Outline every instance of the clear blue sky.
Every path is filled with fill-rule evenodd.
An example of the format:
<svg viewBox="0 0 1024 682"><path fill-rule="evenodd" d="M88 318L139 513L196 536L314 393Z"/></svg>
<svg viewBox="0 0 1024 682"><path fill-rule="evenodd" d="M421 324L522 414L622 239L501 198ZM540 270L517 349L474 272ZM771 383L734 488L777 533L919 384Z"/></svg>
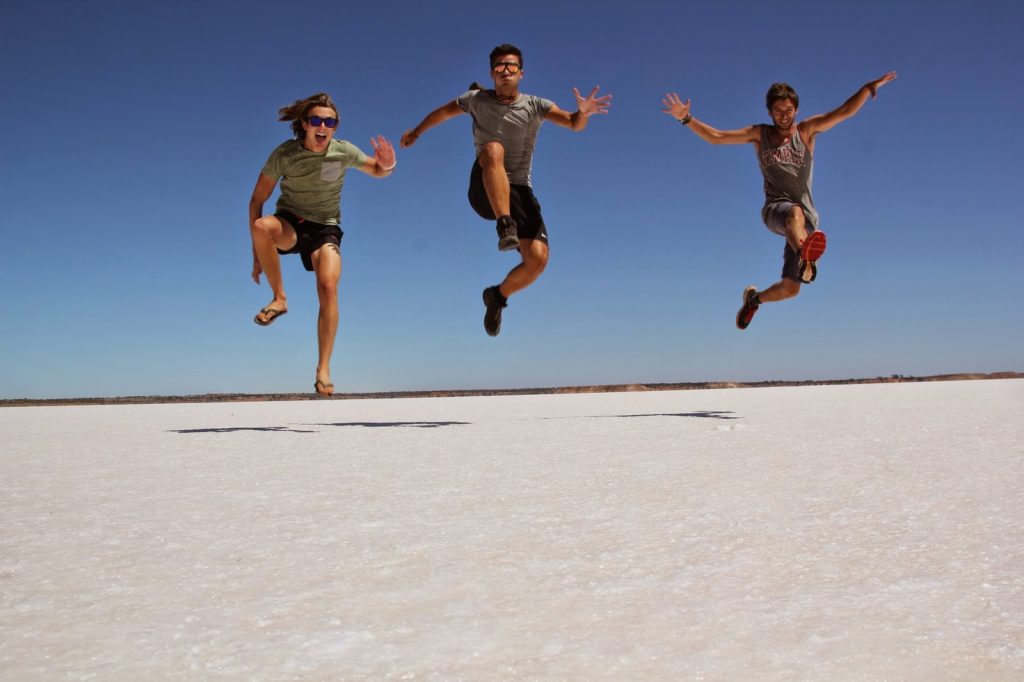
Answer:
<svg viewBox="0 0 1024 682"><path fill-rule="evenodd" d="M1021 289L1024 144L1017 133L1024 107L1020 78L1024 5L1015 2L717 3L444 2L286 3L255 2L13 2L0 12L3 234L0 281L6 295L0 320L0 398L311 391L316 360L314 280L294 256L284 260L290 314L264 329L251 320L271 294L250 281L251 255L246 220L248 198L268 152L291 134L275 117L279 106L324 89L342 108L339 135L368 151L371 134L392 139L477 79L487 83L487 53L499 42L517 43L525 53L524 89L573 110L572 86L614 94L611 112L577 134L547 123L540 134L532 179L551 233L551 261L540 282L511 300L499 338L484 335L480 291L503 277L517 257L497 252L493 227L473 214L464 196L473 152L469 117L454 118L399 154L398 172L382 181L351 171L343 195L342 319L332 369L338 392L721 380L815 379L1024 369ZM761 180L751 146L711 147L660 112L662 95L671 90L692 98L694 115L722 129L766 121L763 94L772 81L787 80L801 95L801 118L835 108L867 81L893 69L900 74L859 115L817 138L814 197L830 242L818 278L795 300L763 307L745 333L733 326L743 287L778 280L783 242L760 224Z"/></svg>

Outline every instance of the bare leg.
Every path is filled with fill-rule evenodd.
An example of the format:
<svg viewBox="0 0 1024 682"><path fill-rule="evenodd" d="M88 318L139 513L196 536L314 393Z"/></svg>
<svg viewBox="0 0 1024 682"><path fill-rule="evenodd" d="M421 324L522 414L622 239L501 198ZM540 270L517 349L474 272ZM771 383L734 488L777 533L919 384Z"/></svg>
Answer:
<svg viewBox="0 0 1024 682"><path fill-rule="evenodd" d="M783 279L759 293L758 297L761 303L775 302L780 301L797 296L800 290L800 283L784 277Z"/></svg>
<svg viewBox="0 0 1024 682"><path fill-rule="evenodd" d="M500 293L507 298L513 294L531 285L542 273L545 269L548 261L549 249L547 244L542 241L534 239L523 239L520 243L520 251L523 261L510 271L499 287Z"/></svg>
<svg viewBox="0 0 1024 682"><path fill-rule="evenodd" d="M805 217L802 208L794 205L790 209L787 215L785 228L787 242L794 251L799 254L802 246L808 235L806 230Z"/></svg>
<svg viewBox="0 0 1024 682"><path fill-rule="evenodd" d="M478 161L482 169L482 178L485 190L492 208L496 217L510 215L510 186L504 163L505 150L502 144L498 142L491 142L486 144L478 157Z"/></svg>
<svg viewBox="0 0 1024 682"><path fill-rule="evenodd" d="M258 218L251 227L253 249L273 294L273 298L266 308L287 311L287 299L284 288L279 255L277 249L288 250L294 246L297 238L293 226L272 215Z"/></svg>
<svg viewBox="0 0 1024 682"><path fill-rule="evenodd" d="M330 363L338 326L339 318L337 291L342 269L341 255L337 247L332 244L326 244L311 255L316 277L316 283L319 302L319 310L317 326L318 334L318 362L316 372L316 381L321 383L317 387L317 391L328 395L333 394L333 386L330 376Z"/></svg>
<svg viewBox="0 0 1024 682"><path fill-rule="evenodd" d="M748 327L760 304L779 301L796 296L800 289L800 283L786 277L759 293L754 286L746 287L743 293L743 305L737 313L736 318L736 327L742 331Z"/></svg>
<svg viewBox="0 0 1024 682"><path fill-rule="evenodd" d="M747 328L760 304L781 301L798 296L802 283L784 276L780 281L759 292L752 286L744 290L743 305L737 314L736 321L737 327L742 330ZM794 254L800 254L802 246L808 235L806 230L804 212L799 206L792 206L787 214L785 228L787 248L792 250ZM788 251L785 255L787 262L791 255Z"/></svg>
<svg viewBox="0 0 1024 682"><path fill-rule="evenodd" d="M484 319L484 330L491 336L497 336L500 332L502 312L509 296L531 285L545 269L548 259L549 250L547 244L542 241L534 239L522 239L519 244L519 250L522 256L522 262L512 269L498 287L489 287L483 291L483 299L486 309Z"/></svg>
<svg viewBox="0 0 1024 682"><path fill-rule="evenodd" d="M798 206L792 206L787 214L785 227L787 244L795 252L799 254L802 246L808 235L803 210ZM762 291L758 293L758 300L762 303L775 302L785 300L797 296L800 290L800 283L788 278L784 278Z"/></svg>

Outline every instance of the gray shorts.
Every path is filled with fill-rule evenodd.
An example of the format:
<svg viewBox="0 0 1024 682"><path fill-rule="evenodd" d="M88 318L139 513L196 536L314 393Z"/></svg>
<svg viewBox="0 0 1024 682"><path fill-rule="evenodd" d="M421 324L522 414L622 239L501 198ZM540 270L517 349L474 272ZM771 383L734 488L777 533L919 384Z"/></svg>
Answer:
<svg viewBox="0 0 1024 682"><path fill-rule="evenodd" d="M799 205L792 202L784 201L777 201L766 205L762 208L762 218L767 228L771 231L782 236L786 236L786 221L788 214L793 207ZM808 231L814 231L813 227L808 226Z"/></svg>

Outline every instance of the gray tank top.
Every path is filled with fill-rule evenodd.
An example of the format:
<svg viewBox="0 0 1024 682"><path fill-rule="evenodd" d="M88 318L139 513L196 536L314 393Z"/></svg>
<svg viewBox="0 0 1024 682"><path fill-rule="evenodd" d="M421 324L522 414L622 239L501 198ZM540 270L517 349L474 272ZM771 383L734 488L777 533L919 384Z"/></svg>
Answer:
<svg viewBox="0 0 1024 682"><path fill-rule="evenodd" d="M813 159L796 128L789 142L777 147L771 144L769 132L772 126L761 125L760 152L759 163L764 179L765 203L762 213L763 218L770 205L777 202L791 202L803 207L807 224L813 229L817 229L819 217L812 200L811 193L813 170Z"/></svg>

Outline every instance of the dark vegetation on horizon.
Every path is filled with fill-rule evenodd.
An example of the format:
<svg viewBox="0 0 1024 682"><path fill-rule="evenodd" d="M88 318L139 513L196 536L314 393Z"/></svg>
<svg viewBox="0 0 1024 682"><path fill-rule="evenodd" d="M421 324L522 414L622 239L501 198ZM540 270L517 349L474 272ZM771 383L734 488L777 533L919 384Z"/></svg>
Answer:
<svg viewBox="0 0 1024 682"><path fill-rule="evenodd" d="M242 402L276 401L406 398L492 396L654 391L799 386L922 382L938 381L1024 378L1024 372L997 372L993 373L966 373L935 375L919 377L895 374L887 377L833 380L660 383L578 386L543 388L481 389L388 392L368 393L339 393L327 398L305 393L259 394L206 394L175 396L134 396L99 398L8 399L0 400L0 407L78 405L111 405L165 403Z"/></svg>

